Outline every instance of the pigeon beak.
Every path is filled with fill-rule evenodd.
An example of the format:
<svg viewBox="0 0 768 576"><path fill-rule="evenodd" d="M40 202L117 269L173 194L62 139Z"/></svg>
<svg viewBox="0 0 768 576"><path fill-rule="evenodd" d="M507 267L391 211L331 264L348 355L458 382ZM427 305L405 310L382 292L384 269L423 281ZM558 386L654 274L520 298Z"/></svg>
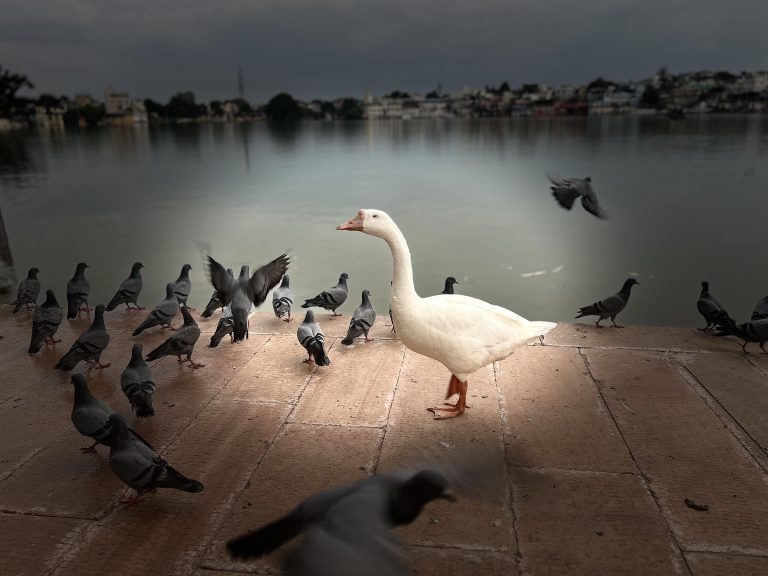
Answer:
<svg viewBox="0 0 768 576"><path fill-rule="evenodd" d="M360 213L355 218L341 224L337 226L336 230L361 231L363 231L363 219Z"/></svg>
<svg viewBox="0 0 768 576"><path fill-rule="evenodd" d="M457 501L457 497L455 495L452 490L445 490L440 497L442 499L446 500L450 502L455 502Z"/></svg>

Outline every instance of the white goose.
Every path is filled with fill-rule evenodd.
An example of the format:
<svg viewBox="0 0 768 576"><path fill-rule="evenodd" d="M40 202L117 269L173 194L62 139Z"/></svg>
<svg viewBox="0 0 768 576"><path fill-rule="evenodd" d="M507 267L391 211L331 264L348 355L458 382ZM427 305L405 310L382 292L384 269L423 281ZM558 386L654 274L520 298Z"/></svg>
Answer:
<svg viewBox="0 0 768 576"><path fill-rule="evenodd" d="M421 299L415 291L410 253L404 235L386 212L366 208L359 211L356 217L338 226L337 230L359 231L384 239L391 250L393 261L393 282L390 305L398 336L407 348L438 361L447 367L452 373L445 399L459 393L458 402L429 409L437 420L461 415L466 408L468 376L490 363L507 357L518 347L537 337L545 334L555 327L555 323L542 321L532 322L506 309L463 295L439 295Z"/></svg>

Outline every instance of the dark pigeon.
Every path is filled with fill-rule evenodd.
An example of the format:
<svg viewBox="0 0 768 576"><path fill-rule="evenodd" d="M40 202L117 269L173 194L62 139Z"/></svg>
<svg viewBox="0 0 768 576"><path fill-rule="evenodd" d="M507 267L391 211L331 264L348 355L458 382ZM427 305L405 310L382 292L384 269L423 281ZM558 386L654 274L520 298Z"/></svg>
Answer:
<svg viewBox="0 0 768 576"><path fill-rule="evenodd" d="M568 210L571 210L576 199L581 198L581 202L584 209L595 216L602 219L608 218L606 214L598 202L597 197L591 186L591 178L560 178L552 176L546 176L552 184L551 188L553 195L560 206Z"/></svg>
<svg viewBox="0 0 768 576"><path fill-rule="evenodd" d="M290 322L291 318L291 310L293 302L293 294L291 289L289 275L284 275L280 286L274 289L272 296L272 301L274 313L277 318L282 318L285 322Z"/></svg>
<svg viewBox="0 0 768 576"><path fill-rule="evenodd" d="M237 279L230 306L233 324L233 341L237 342L248 338L249 329L248 316L252 306L252 302L248 296L249 284L249 270L248 266L242 266L240 275Z"/></svg>
<svg viewBox="0 0 768 576"><path fill-rule="evenodd" d="M174 284L169 282L166 286L166 298L154 307L154 308L142 323L134 330L133 335L135 336L147 329L156 326L161 326L173 329L171 322L174 317L179 312L179 304L174 291Z"/></svg>
<svg viewBox="0 0 768 576"><path fill-rule="evenodd" d="M98 305L95 310L94 318L90 327L79 336L70 349L57 363L54 368L65 371L71 370L81 361L85 361L91 366L95 366L100 369L107 368L111 364L100 364L100 356L109 344L110 337L106 330L104 319L104 305Z"/></svg>
<svg viewBox="0 0 768 576"><path fill-rule="evenodd" d="M181 310L184 320L184 324L175 331L168 339L159 346L146 355L146 361L153 361L169 355L176 355L179 363L185 362L189 362L192 367L196 369L205 365L195 363L191 358L195 344L199 338L200 334L200 330L187 307L182 305ZM182 360L181 355L186 355L186 359Z"/></svg>
<svg viewBox="0 0 768 576"><path fill-rule="evenodd" d="M750 319L753 321L756 320L760 320L768 318L768 295L758 300L755 306Z"/></svg>
<svg viewBox="0 0 768 576"><path fill-rule="evenodd" d="M746 345L751 342L758 343L762 351L768 355L768 351L763 347L768 340L768 319L762 319L744 323L737 326L733 325L718 325L717 329L716 336L735 336L743 341L742 348L743 352L747 354Z"/></svg>
<svg viewBox="0 0 768 576"><path fill-rule="evenodd" d="M323 308L332 311L334 316L341 316L335 312L346 300L348 296L348 291L347 280L349 277L347 273L342 273L339 278L338 284L326 291L324 291L312 298L307 300L302 304L302 308L309 308L314 306Z"/></svg>
<svg viewBox="0 0 768 576"><path fill-rule="evenodd" d="M634 278L629 278L624 283L621 289L618 293L591 305L580 308L579 313L575 318L594 315L599 317L596 322L596 326L600 326L600 321L609 317L616 328L622 328L615 323L615 318L626 306L629 300L632 286L639 284Z"/></svg>
<svg viewBox="0 0 768 576"><path fill-rule="evenodd" d="M226 306L218 323L215 333L211 337L209 347L212 348L216 348L224 337L228 335L233 341L234 320L232 315L231 306Z"/></svg>
<svg viewBox="0 0 768 576"><path fill-rule="evenodd" d="M330 364L331 362L324 350L324 336L320 328L319 324L315 321L313 312L310 309L306 314L304 321L299 326L297 330L297 337L302 346L307 350L308 354L307 363L313 361L319 366L325 366Z"/></svg>
<svg viewBox="0 0 768 576"><path fill-rule="evenodd" d="M63 319L64 313L55 296L53 290L46 290L46 299L43 304L35 309L32 318L32 335L28 352L31 354L37 353L41 348L44 341L47 344L55 344L62 341L54 337Z"/></svg>
<svg viewBox="0 0 768 576"><path fill-rule="evenodd" d="M219 308L222 308L222 312L226 306L223 301L224 297L219 291L215 290L204 310L200 317L206 318L211 317L214 311ZM229 275L234 280L233 272L231 268L228 268L226 271Z"/></svg>
<svg viewBox="0 0 768 576"><path fill-rule="evenodd" d="M143 346L137 343L133 345L131 358L120 379L121 389L130 402L132 409L138 417L148 417L154 415L153 399L156 387L153 375L150 368L143 358Z"/></svg>
<svg viewBox="0 0 768 576"><path fill-rule="evenodd" d="M370 292L367 290L362 290L362 303L354 312L348 328L347 336L340 342L345 345L352 345L355 338L364 335L366 343L369 341L368 334L376 319L376 314L370 301Z"/></svg>
<svg viewBox="0 0 768 576"><path fill-rule="evenodd" d="M140 271L143 266L141 262L137 262L132 265L132 268L128 278L123 281L112 299L106 306L106 311L111 311L121 304L125 304L128 310L143 310L143 307L138 306L137 300L142 289L143 283ZM132 303L135 307L130 307Z"/></svg>
<svg viewBox="0 0 768 576"><path fill-rule="evenodd" d="M13 313L17 313L25 305L28 311L35 306L41 289L41 284L37 277L40 269L34 268L29 269L27 277L21 281L18 287L16 299L10 304L14 305Z"/></svg>
<svg viewBox="0 0 768 576"><path fill-rule="evenodd" d="M179 275L174 284L174 292L180 306L187 306L187 300L191 291L191 282L189 278L189 271L193 268L188 264L184 264Z"/></svg>
<svg viewBox="0 0 768 576"><path fill-rule="evenodd" d="M446 278L443 291L442 290L441 294L453 294L455 293L454 289L454 285L459 283L454 277L450 276Z"/></svg>
<svg viewBox="0 0 768 576"><path fill-rule="evenodd" d="M68 307L67 314L67 319L73 319L77 317L81 311L89 312L88 303L88 298L90 290L90 284L85 275L85 270L89 266L82 262L77 264L76 270L73 276L67 283L67 303Z"/></svg>
<svg viewBox="0 0 768 576"><path fill-rule="evenodd" d="M704 318L707 323L705 327L698 330L706 331L720 324L736 325L720 302L713 296L709 293L709 282L701 281L701 291L697 303L697 308L699 312Z"/></svg>

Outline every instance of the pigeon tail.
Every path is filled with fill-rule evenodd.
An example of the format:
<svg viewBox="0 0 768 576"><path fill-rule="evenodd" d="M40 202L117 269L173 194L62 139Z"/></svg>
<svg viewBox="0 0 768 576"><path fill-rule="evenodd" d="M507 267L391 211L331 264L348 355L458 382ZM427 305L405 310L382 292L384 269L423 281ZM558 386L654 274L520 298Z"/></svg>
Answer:
<svg viewBox="0 0 768 576"><path fill-rule="evenodd" d="M155 413L153 406L153 396L152 392L146 389L140 389L130 395L129 400L133 409L136 413L137 417L149 417L154 415Z"/></svg>
<svg viewBox="0 0 768 576"><path fill-rule="evenodd" d="M364 334L365 331L363 327L358 321L352 320L349 327L346 337L340 342L345 345L349 345L353 344L354 339Z"/></svg>
<svg viewBox="0 0 768 576"><path fill-rule="evenodd" d="M198 493L203 491L204 487L201 482L188 478L169 465L166 465L165 470L168 476L157 484L158 487L178 489L177 490L193 493Z"/></svg>
<svg viewBox="0 0 768 576"><path fill-rule="evenodd" d="M172 350L172 346L169 340L167 340L148 353L145 359L147 361L152 361L157 360L167 355L172 355L176 353Z"/></svg>
<svg viewBox="0 0 768 576"><path fill-rule="evenodd" d="M24 305L24 302L18 302L18 301L14 304L16 304L13 310L13 313L16 313L21 310L21 309Z"/></svg>
<svg viewBox="0 0 768 576"><path fill-rule="evenodd" d="M214 311L218 308L223 306L222 302L218 298L215 294L210 300L205 309L201 315L201 317L206 318L211 317Z"/></svg>
<svg viewBox="0 0 768 576"><path fill-rule="evenodd" d="M325 352L323 342L317 339L315 339L307 344L307 350L312 356L315 362L319 366L328 366L331 362Z"/></svg>
<svg viewBox="0 0 768 576"><path fill-rule="evenodd" d="M302 529L302 523L295 513L277 520L237 538L230 540L226 545L231 557L245 559L261 557L272 552L299 535Z"/></svg>
<svg viewBox="0 0 768 576"><path fill-rule="evenodd" d="M222 319L219 323L215 332L211 337L209 347L213 348L217 347L223 338L227 335L232 334L233 330L233 322L229 319Z"/></svg>
<svg viewBox="0 0 768 576"><path fill-rule="evenodd" d="M232 310L233 324L233 331L234 341L240 341L246 339L248 335L248 328L247 311L242 309L237 308Z"/></svg>
<svg viewBox="0 0 768 576"><path fill-rule="evenodd" d="M70 353L68 353L58 361L54 367L54 369L65 371L70 371L76 366L80 359L72 359Z"/></svg>
<svg viewBox="0 0 768 576"><path fill-rule="evenodd" d="M594 315L598 315L601 313L598 309L598 303L594 303L594 304L580 308L578 315L574 318L580 318L586 316Z"/></svg>
<svg viewBox="0 0 768 576"><path fill-rule="evenodd" d="M42 347L43 342L45 338L45 334L41 333L33 334L28 351L29 354L34 354L40 351Z"/></svg>

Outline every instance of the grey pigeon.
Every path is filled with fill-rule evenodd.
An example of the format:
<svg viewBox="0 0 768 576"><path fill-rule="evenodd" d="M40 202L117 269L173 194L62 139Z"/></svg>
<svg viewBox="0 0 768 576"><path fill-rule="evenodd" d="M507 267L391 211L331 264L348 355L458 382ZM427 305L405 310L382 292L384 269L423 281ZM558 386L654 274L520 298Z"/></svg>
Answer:
<svg viewBox="0 0 768 576"><path fill-rule="evenodd" d="M32 334L30 344L28 351L31 354L37 353L41 348L44 341L48 344L55 344L62 341L59 339L53 339L63 319L63 310L59 304L52 290L46 290L46 299L43 304L35 309L32 319Z"/></svg>
<svg viewBox="0 0 768 576"><path fill-rule="evenodd" d="M144 266L141 262L137 262L132 265L129 277L123 281L112 299L106 306L106 311L111 311L121 304L125 304L128 310L143 310L143 307L138 306L137 301L139 295L142 289L143 283L140 271ZM134 307L129 306L133 303Z"/></svg>
<svg viewBox="0 0 768 576"><path fill-rule="evenodd" d="M150 368L143 358L143 348L141 344L137 343L133 345L131 358L120 379L121 389L130 402L132 408L138 417L148 417L154 415L153 401L156 385Z"/></svg>
<svg viewBox="0 0 768 576"><path fill-rule="evenodd" d="M86 361L89 365L98 367L100 369L107 368L111 364L100 364L100 356L109 344L110 337L106 330L104 319L104 305L99 304L96 308L93 321L90 327L79 336L70 349L57 363L54 368L65 371L71 370L81 361Z"/></svg>
<svg viewBox="0 0 768 576"><path fill-rule="evenodd" d="M251 309L252 303L248 295L249 285L249 266L242 266L240 275L237 280L230 305L230 309L232 314L233 328L233 341L237 342L247 338L249 325L248 320L248 315Z"/></svg>
<svg viewBox="0 0 768 576"><path fill-rule="evenodd" d="M71 420L78 432L94 441L93 445L80 449L85 453L96 453L95 447L100 444L110 446L111 425L108 419L114 412L109 405L93 396L83 374L78 373L71 376L71 381L74 386L74 399L71 414ZM151 445L133 430L129 429L130 436L139 443L144 445L153 452Z"/></svg>
<svg viewBox="0 0 768 576"><path fill-rule="evenodd" d="M136 497L128 501L138 500L145 491L153 491L158 488L170 488L192 493L200 493L204 487L200 482L187 478L172 467L154 451L149 452L132 438L125 419L120 414L111 414L108 420L111 426L109 463L112 470L122 482L137 492Z"/></svg>
<svg viewBox="0 0 768 576"><path fill-rule="evenodd" d="M322 292L313 298L307 299L301 308L309 308L315 306L320 307L332 311L334 316L341 316L335 312L345 301L348 296L348 291L347 280L349 277L347 273L342 273L339 278L338 284L326 291Z"/></svg>
<svg viewBox="0 0 768 576"><path fill-rule="evenodd" d="M443 291L442 290L441 294L453 294L455 293L454 289L454 285L459 283L454 277L450 276L446 278Z"/></svg>
<svg viewBox="0 0 768 576"><path fill-rule="evenodd" d="M88 298L90 290L90 284L85 275L85 270L89 266L82 262L77 264L76 270L73 276L67 283L67 303L68 307L67 316L68 319L73 319L77 317L81 311L89 312L88 303Z"/></svg>
<svg viewBox="0 0 768 576"><path fill-rule="evenodd" d="M751 342L759 343L759 347L768 355L768 351L763 347L768 340L768 319L762 319L744 323L737 326L733 325L718 325L717 328L716 336L726 336L730 335L735 336L744 341L742 348L743 352L746 353L746 345Z"/></svg>
<svg viewBox="0 0 768 576"><path fill-rule="evenodd" d="M571 210L576 199L581 197L581 203L585 210L599 218L606 219L607 215L599 204L596 195L591 186L591 178L561 178L547 175L547 177L553 185L551 188L553 195L562 208Z"/></svg>
<svg viewBox="0 0 768 576"><path fill-rule="evenodd" d="M205 365L195 363L191 358L195 344L200 336L200 330L187 307L182 305L181 310L184 320L184 324L175 331L170 337L146 356L146 361L153 361L169 355L176 355L179 363L185 362L189 362L192 367L196 369ZM186 359L182 360L181 355L186 355Z"/></svg>
<svg viewBox="0 0 768 576"><path fill-rule="evenodd" d="M575 318L594 315L599 316L595 326L600 326L600 321L606 318L610 317L615 327L619 328L623 327L615 324L615 318L626 306L629 300L632 286L639 284L634 278L629 278L624 283L621 289L618 293L591 305L580 308L579 313Z"/></svg>
<svg viewBox="0 0 768 576"><path fill-rule="evenodd" d="M225 297L217 290L215 290L204 310L200 317L206 318L211 317L214 311L219 308L222 308L222 312L226 306L223 301ZM228 268L226 271L229 275L234 280L233 272L231 268Z"/></svg>
<svg viewBox="0 0 768 576"><path fill-rule="evenodd" d="M356 337L364 335L366 343L369 341L368 334L376 319L376 314L370 301L370 292L367 290L362 290L362 303L354 312L348 328L347 336L340 342L345 345L351 345Z"/></svg>
<svg viewBox="0 0 768 576"><path fill-rule="evenodd" d="M444 476L432 470L405 473L401 472L373 476L359 481L330 488L309 497L284 516L253 531L231 540L226 545L232 558L253 559L271 553L302 534L302 540L288 553L282 568L285 574L293 576L404 576L410 573L404 545L392 528L413 523L430 501L441 499L451 501L456 500Z"/></svg>
<svg viewBox="0 0 768 576"><path fill-rule="evenodd" d="M217 347L223 338L228 335L233 339L234 320L232 316L231 306L226 306L220 318L215 332L211 337L209 347L213 348Z"/></svg>
<svg viewBox="0 0 768 576"><path fill-rule="evenodd" d="M754 321L768 318L768 296L765 296L758 301L755 306L750 319Z"/></svg>
<svg viewBox="0 0 768 576"><path fill-rule="evenodd" d="M701 281L701 291L697 303L697 308L699 312L704 318L708 325L698 330L706 331L720 324L724 324L735 325L735 323L730 317L725 309L715 297L710 294L709 289L709 282Z"/></svg>
<svg viewBox="0 0 768 576"><path fill-rule="evenodd" d="M324 350L324 336L318 323L315 321L313 312L310 309L306 314L304 321L299 326L297 330L297 337L302 346L308 351L308 358L304 362L310 363L313 359L318 366L325 366L330 364L331 362Z"/></svg>
<svg viewBox="0 0 768 576"><path fill-rule="evenodd" d="M27 277L19 283L16 299L10 304L14 305L13 313L17 313L24 305L28 309L35 306L41 289L41 285L37 277L40 269L34 268L29 269Z"/></svg>
<svg viewBox="0 0 768 576"><path fill-rule="evenodd" d="M290 322L291 318L291 310L293 302L293 295L290 286L290 280L288 274L284 275L280 286L274 289L272 295L272 301L274 313L277 318L283 318L285 322Z"/></svg>
<svg viewBox="0 0 768 576"><path fill-rule="evenodd" d="M191 282L189 278L189 270L193 269L190 264L184 264L179 275L174 284L174 292L179 304L180 305L187 306L187 300L191 291Z"/></svg>
<svg viewBox="0 0 768 576"><path fill-rule="evenodd" d="M143 322L134 330L133 335L135 336L147 329L156 326L161 326L173 329L171 322L174 317L179 311L179 304L174 291L174 284L169 282L166 286L166 296L164 300L157 304Z"/></svg>

